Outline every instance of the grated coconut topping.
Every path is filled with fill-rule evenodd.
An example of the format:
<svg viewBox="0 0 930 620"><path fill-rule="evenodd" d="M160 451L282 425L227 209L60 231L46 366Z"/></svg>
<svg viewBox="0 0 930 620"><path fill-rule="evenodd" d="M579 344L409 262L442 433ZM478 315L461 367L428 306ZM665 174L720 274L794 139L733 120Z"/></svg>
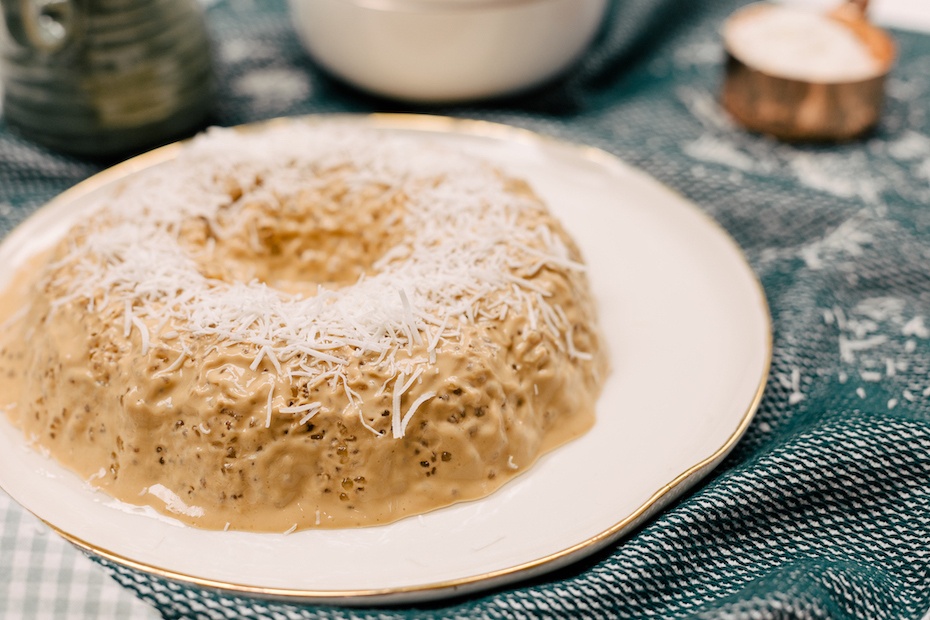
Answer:
<svg viewBox="0 0 930 620"><path fill-rule="evenodd" d="M525 312L533 329L548 329L571 356L588 360L590 354L576 350L562 309L546 303L551 293L532 277L544 267L579 270L584 267L573 259L559 236L543 225L530 229L518 221L520 213L544 211L544 207L530 197L507 191L506 179L488 163L419 139L338 123L319 125L292 123L255 132L213 128L190 143L177 158L130 178L115 195L103 201L89 223L83 225L66 255L54 267L68 266L72 277L52 306L85 301L89 313L119 304L126 335L138 329L144 355L155 339L188 341L205 336L245 345L255 369L266 359L278 374L343 381L351 402L353 395L340 371L355 356L373 355L393 369L393 398L392 435L401 437L413 412L434 394L422 394L404 414L399 408L399 398L432 360L443 342L456 341L462 324L502 319L512 311ZM385 199L400 192L407 197L402 222L405 233L353 286L319 286L315 295L303 297L282 292L259 281L222 281L205 276L179 243L179 232L186 221L198 219L208 222L219 243L230 231L219 222L218 213L236 214L248 203L262 202L276 208L319 182L321 172L342 170L349 188L374 184L385 187ZM430 357L396 358L397 351L425 347ZM279 411L314 416L318 402ZM230 178L242 189L241 197L228 192ZM299 370L284 371L281 364L297 359ZM178 367L190 353L186 347L171 368ZM269 392L266 423L270 423L273 403ZM201 251L213 252L212 238Z"/></svg>

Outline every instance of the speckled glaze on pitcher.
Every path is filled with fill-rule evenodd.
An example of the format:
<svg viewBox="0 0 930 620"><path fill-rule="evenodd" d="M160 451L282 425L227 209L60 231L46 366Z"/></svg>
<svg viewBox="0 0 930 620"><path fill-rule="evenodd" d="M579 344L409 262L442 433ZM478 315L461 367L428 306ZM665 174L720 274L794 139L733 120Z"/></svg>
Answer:
<svg viewBox="0 0 930 620"><path fill-rule="evenodd" d="M3 116L6 122L23 136L56 150L84 156L109 157L124 155L179 138L195 130L204 122L213 98L213 78L209 43L202 11L195 0L0 0L4 24L2 35Z"/></svg>

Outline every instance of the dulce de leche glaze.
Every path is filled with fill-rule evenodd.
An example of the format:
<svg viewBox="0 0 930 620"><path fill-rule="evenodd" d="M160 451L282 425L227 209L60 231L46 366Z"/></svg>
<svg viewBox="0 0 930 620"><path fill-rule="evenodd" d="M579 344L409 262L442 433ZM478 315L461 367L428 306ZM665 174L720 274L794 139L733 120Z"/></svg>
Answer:
<svg viewBox="0 0 930 620"><path fill-rule="evenodd" d="M22 269L3 299L0 356L0 391L9 418L29 440L84 479L124 502L148 506L187 523L202 528L266 531L375 525L486 495L531 466L539 455L586 432L594 422L594 405L608 366L596 326L595 307L582 270L543 264L522 275L542 301L519 309L500 303L513 289L492 291L476 304L471 320L455 317L386 353L345 345L279 359L258 344L195 328L165 308L120 297L118 289L99 288L89 296L73 295L75 281L86 276L68 257L95 230L112 225L112 214L75 228L49 257L39 257ZM363 276L378 273L377 259L404 237L405 195L371 184L350 186L340 172L281 206L272 200L249 199L235 183L227 184L230 200L240 204L234 213L220 213L209 227L199 218L182 218L177 243L216 282L256 279L282 290L311 296L322 281L330 291L343 291ZM574 262L581 258L560 225L540 206L518 214L521 225L560 237ZM507 180L507 191L534 200L525 184ZM339 255L339 261L326 261L319 247Z"/></svg>

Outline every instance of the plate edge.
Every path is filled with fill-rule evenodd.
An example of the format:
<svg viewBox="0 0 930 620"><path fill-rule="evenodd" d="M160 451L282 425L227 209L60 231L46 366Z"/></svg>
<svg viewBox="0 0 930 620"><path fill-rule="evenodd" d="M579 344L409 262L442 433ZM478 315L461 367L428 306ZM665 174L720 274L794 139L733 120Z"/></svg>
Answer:
<svg viewBox="0 0 930 620"><path fill-rule="evenodd" d="M691 200L616 156L600 148L574 143L526 129L484 120L423 114L384 113L364 114L332 113L276 118L232 127L237 130L250 131L291 122L321 123L342 119L354 122L365 122L376 128L444 132L517 142L530 145L541 144L569 150L588 160L636 175L687 204L729 244L752 280L765 321L765 358L760 379L753 397L737 428L717 451L682 473L656 492L634 512L606 530L575 545L529 562L477 575L428 584L361 590L308 590L251 586L196 577L139 562L77 538L35 515L60 536L83 551L117 564L175 582L231 593L292 602L332 603L355 606L370 606L387 602L429 601L504 585L555 570L617 541L627 532L663 509L719 464L732 450L748 428L762 399L770 370L773 341L771 314L764 289L742 249L720 224ZM89 177L55 197L39 209L78 199L102 186L175 157L185 141L170 144L136 156ZM10 238L31 218L27 217L5 237Z"/></svg>

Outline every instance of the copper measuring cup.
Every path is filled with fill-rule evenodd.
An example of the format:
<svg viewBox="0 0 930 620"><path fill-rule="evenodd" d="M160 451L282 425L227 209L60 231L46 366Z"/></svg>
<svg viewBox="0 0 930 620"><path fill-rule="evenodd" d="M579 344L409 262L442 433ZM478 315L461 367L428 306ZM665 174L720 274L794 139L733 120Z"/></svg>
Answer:
<svg viewBox="0 0 930 620"><path fill-rule="evenodd" d="M726 71L721 96L722 104L739 123L748 129L789 141L841 141L859 137L876 124L881 114L886 76L895 62L895 43L885 31L871 24L866 17L867 0L855 0L841 5L825 16L847 27L865 46L882 67L880 73L862 80L848 81L809 81L773 75L744 63L727 47ZM726 29L739 19L751 19L757 12L768 10L772 5L761 2L743 8L732 15L724 28L724 42L726 47Z"/></svg>

